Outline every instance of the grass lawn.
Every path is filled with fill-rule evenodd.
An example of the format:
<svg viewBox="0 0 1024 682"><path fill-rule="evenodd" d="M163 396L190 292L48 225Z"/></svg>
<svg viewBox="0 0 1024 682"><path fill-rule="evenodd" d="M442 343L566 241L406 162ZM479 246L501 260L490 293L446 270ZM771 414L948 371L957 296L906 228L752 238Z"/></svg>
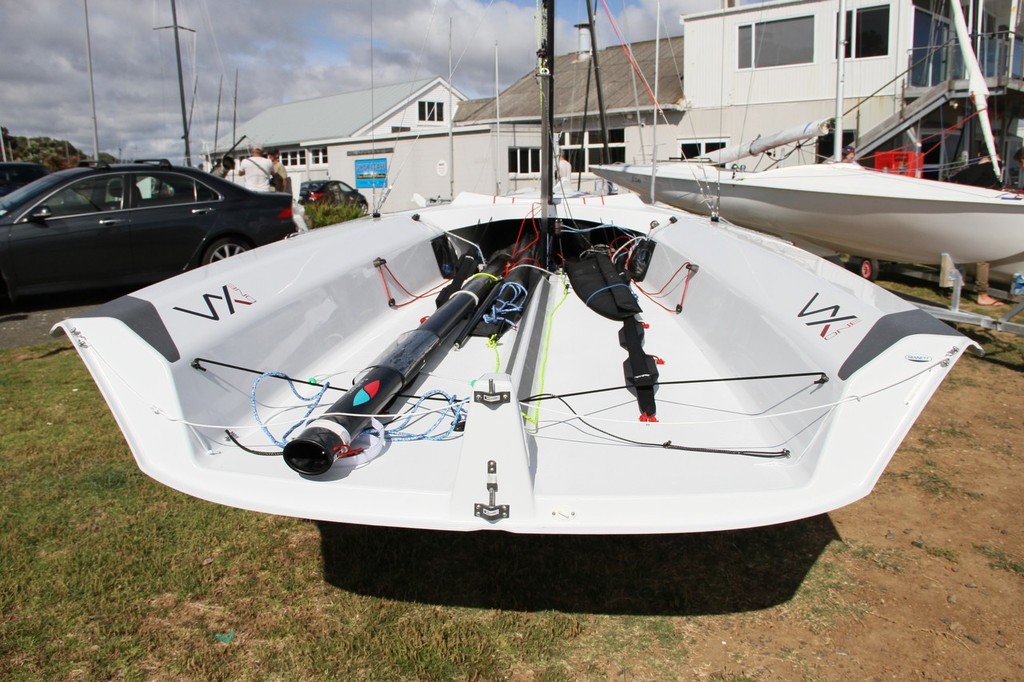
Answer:
<svg viewBox="0 0 1024 682"><path fill-rule="evenodd" d="M778 526L725 533L629 537L516 536L500 533L461 534L319 523L247 512L202 502L156 483L140 472L88 373L67 341L0 352L0 680L319 680L583 679L812 680L914 674L922 640L950 645L932 656L948 672L962 664L982 678L1006 677L1004 667L982 674L976 666L1016 664L1024 675L1022 631L1011 622L1020 615L1024 558L1016 519L993 517L1001 495L1018 495L1012 473L1024 451L1021 419L1006 418L969 423L941 415L918 427L868 500L832 514ZM982 335L989 359L964 358L947 383L961 402L973 391L1021 385L1024 348L1018 337ZM924 517L917 525L956 528L975 518L989 525L941 543L912 532L901 510ZM892 590L904 584L920 590L949 583L934 606L903 612ZM982 425L995 435L986 455L999 467L989 488L971 467L990 467L976 446ZM958 598L963 611L945 633L943 615ZM999 624L1004 630L972 639L963 632ZM975 622L965 613L967 600L984 598ZM1020 394L1004 399L1019 406Z"/></svg>

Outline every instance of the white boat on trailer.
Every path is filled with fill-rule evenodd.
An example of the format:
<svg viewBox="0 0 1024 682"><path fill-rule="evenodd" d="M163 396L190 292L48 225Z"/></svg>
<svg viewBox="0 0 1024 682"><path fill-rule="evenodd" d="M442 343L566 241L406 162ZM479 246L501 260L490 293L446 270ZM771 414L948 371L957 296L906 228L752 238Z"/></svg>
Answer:
<svg viewBox="0 0 1024 682"><path fill-rule="evenodd" d="M593 173L650 199L651 173L655 174L653 199L702 215L716 215L738 225L778 235L810 248L815 246L857 256L895 262L939 265L945 252L957 263L990 262L993 277L1009 282L1015 273L1024 272L1024 194L936 181L883 172L849 163L828 163L775 168L751 173L693 161L672 163L594 166Z"/></svg>
<svg viewBox="0 0 1024 682"><path fill-rule="evenodd" d="M777 523L827 512L867 495L918 415L970 340L875 285L782 241L668 208L644 206L635 196L566 198L554 203L548 229L540 221L536 200L462 195L451 204L321 228L162 282L61 323L97 382L143 472L172 487L205 500L258 511L327 521L452 530L492 529L526 533L646 533L719 530ZM438 308L433 296L461 262L474 270ZM483 336L464 336L485 313Z"/></svg>

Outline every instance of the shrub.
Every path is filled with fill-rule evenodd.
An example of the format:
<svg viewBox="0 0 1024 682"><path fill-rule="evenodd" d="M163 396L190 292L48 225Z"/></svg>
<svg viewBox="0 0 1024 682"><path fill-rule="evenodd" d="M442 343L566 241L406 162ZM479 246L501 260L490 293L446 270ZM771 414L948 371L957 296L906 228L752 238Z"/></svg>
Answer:
<svg viewBox="0 0 1024 682"><path fill-rule="evenodd" d="M305 205L306 222L310 229L326 226L361 217L364 213L358 205L348 204L329 204L316 202Z"/></svg>

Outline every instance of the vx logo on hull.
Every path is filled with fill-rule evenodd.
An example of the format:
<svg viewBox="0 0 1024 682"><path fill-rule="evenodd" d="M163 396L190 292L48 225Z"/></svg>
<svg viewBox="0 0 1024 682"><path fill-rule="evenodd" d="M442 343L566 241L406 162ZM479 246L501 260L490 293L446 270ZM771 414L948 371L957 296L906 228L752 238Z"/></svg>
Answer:
<svg viewBox="0 0 1024 682"><path fill-rule="evenodd" d="M820 337L826 340L833 338L845 330L857 324L859 320L856 315L840 315L840 308L838 304L815 309L810 309L820 294L816 292L799 313L797 318L814 318L804 324L809 327L821 326ZM842 326L832 326L845 322Z"/></svg>
<svg viewBox="0 0 1024 682"><path fill-rule="evenodd" d="M222 312L229 316L236 313L236 305L251 305L256 302L254 298L243 292L237 287L233 285L224 285L219 293L206 293L202 296L206 306L206 310L194 310L176 306L172 309L185 313L214 321L220 321ZM224 303L216 303L221 300Z"/></svg>

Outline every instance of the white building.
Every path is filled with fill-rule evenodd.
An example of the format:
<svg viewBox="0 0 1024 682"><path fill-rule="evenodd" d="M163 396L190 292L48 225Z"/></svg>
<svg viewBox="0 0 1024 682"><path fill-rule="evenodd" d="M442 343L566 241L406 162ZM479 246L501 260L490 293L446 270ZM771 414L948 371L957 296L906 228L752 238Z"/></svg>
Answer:
<svg viewBox="0 0 1024 682"><path fill-rule="evenodd" d="M838 0L776 0L683 16L685 36L601 49L596 55L572 53L558 56L554 62L556 147L566 154L574 170L572 185L588 191L596 187L588 166L602 162L640 162L689 158L837 113L837 82L842 76L842 144L855 144L861 162L871 166L878 151L914 154L929 175L945 173L962 154L981 154L980 138L947 3L939 0L846 0L845 66L840 75L837 47ZM301 180L334 178L358 187L379 210L392 211L416 206L414 197L446 199L462 191L501 194L540 186L540 107L535 73L528 73L497 97L470 101L440 77L280 105L264 111L238 129L247 140L280 149L296 193ZM1019 36L1019 3L1009 0L971 0L965 9L969 28L990 91L989 110L1002 158L1008 160L1021 145L1017 124L1024 114L1024 43ZM747 159L748 168L769 163L807 163L832 157L835 144L831 135L767 159ZM600 75L605 116L602 130L595 73ZM232 143L222 139L217 148L225 151Z"/></svg>
<svg viewBox="0 0 1024 682"><path fill-rule="evenodd" d="M961 152L978 155L980 135L975 129L965 76L948 3L925 0L846 0L846 39L844 67L840 74L837 45L839 18L837 0L781 0L683 16L686 50L684 85L687 114L679 130L679 143L713 140L722 144L738 144L803 122L835 116L837 85L842 75L843 144L852 143L869 164L869 153L880 150L903 150L923 154L928 168L937 170L948 166ZM1008 159L1020 145L1017 126L1024 103L1021 78L1024 51L1019 33L1018 5L1007 0L974 0L965 5L966 20L990 91L989 110L1003 159ZM834 142L830 136L783 161L803 164L832 155Z"/></svg>
<svg viewBox="0 0 1024 682"><path fill-rule="evenodd" d="M267 109L238 128L237 134L246 136L234 156L242 158L252 143L279 150L297 195L300 182L309 179L338 179L358 188L379 211L395 211L416 206L416 199L447 199L463 191L498 194L537 188L540 183L540 112L535 75L530 72L494 99L468 100L441 77L284 104ZM662 144L672 148L673 129L682 117L681 38L664 39L660 46L651 41L632 45L629 57L620 45L600 51L598 55L604 93L609 162L649 158L653 149L649 130L656 110L649 96L657 90L665 133ZM605 152L591 55L570 54L555 58L555 125L561 147L577 172L601 161ZM573 179L590 190L596 178L586 173ZM660 49L660 82L654 83L654 59ZM235 142L221 139L214 161ZM647 77L637 76L629 63L632 58Z"/></svg>
<svg viewBox="0 0 1024 682"><path fill-rule="evenodd" d="M465 97L442 78L425 79L282 104L265 110L239 127L237 131L241 142L232 154L238 158L246 157L252 144L278 150L292 182L295 196L304 180L338 179L358 188L377 206L399 180L421 192L448 194L445 164L437 163L447 159L449 146L461 147L468 137L487 137L489 130L462 130L449 138L452 111ZM214 161L237 142L221 139Z"/></svg>

